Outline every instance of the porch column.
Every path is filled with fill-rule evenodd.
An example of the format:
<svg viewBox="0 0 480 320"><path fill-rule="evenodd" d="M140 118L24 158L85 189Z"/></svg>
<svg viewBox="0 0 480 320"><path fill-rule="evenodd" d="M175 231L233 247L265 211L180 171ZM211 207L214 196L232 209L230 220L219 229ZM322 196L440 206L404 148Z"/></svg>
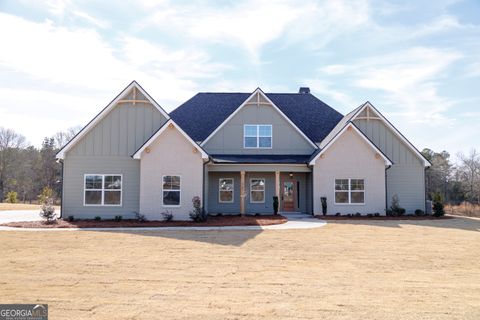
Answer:
<svg viewBox="0 0 480 320"><path fill-rule="evenodd" d="M245 213L245 196L246 198L245 189L245 171L241 171L240 190L240 214L243 216Z"/></svg>
<svg viewBox="0 0 480 320"><path fill-rule="evenodd" d="M275 173L275 194L278 198L280 195L280 173L281 172L277 171Z"/></svg>

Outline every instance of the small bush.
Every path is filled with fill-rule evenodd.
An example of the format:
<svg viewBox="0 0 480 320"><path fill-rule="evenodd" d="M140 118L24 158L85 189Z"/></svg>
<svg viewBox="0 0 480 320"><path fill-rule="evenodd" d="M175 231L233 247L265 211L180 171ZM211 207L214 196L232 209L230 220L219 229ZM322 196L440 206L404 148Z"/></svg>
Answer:
<svg viewBox="0 0 480 320"><path fill-rule="evenodd" d="M374 213L375 218L376 217L380 217L380 213L376 212L378 213Z"/></svg>
<svg viewBox="0 0 480 320"><path fill-rule="evenodd" d="M56 216L55 209L52 204L52 201L46 201L42 206L41 208L40 215L45 221L46 225L47 224L53 223L56 219Z"/></svg>
<svg viewBox="0 0 480 320"><path fill-rule="evenodd" d="M94 219L96 221L101 221L102 218L99 216L95 216Z"/></svg>
<svg viewBox="0 0 480 320"><path fill-rule="evenodd" d="M369 218L372 218L373 216L373 214L367 214L368 219Z"/></svg>
<svg viewBox="0 0 480 320"><path fill-rule="evenodd" d="M435 217L439 217L444 216L445 213L444 208L442 196L438 193L436 193L433 198L433 212Z"/></svg>
<svg viewBox="0 0 480 320"><path fill-rule="evenodd" d="M114 218L115 221L117 222L121 222L123 218L121 215L116 215Z"/></svg>
<svg viewBox="0 0 480 320"><path fill-rule="evenodd" d="M424 216L425 214L426 213L422 210L420 209L416 209L418 210L414 210L416 211L414 212L416 216Z"/></svg>
<svg viewBox="0 0 480 320"><path fill-rule="evenodd" d="M195 222L204 222L206 221L208 216L205 213L201 206L201 202L200 197L196 196L192 198L192 200L193 210L189 213L190 219Z"/></svg>
<svg viewBox="0 0 480 320"><path fill-rule="evenodd" d="M162 219L163 221L168 222L172 221L173 219L173 213L169 212L171 211L166 210L166 211L161 213Z"/></svg>
<svg viewBox="0 0 480 320"><path fill-rule="evenodd" d="M337 216L341 216L341 213L338 212L334 215Z"/></svg>
<svg viewBox="0 0 480 320"><path fill-rule="evenodd" d="M321 197L322 215L326 215L327 211L327 198L325 197Z"/></svg>
<svg viewBox="0 0 480 320"><path fill-rule="evenodd" d="M146 222L147 220L145 216L146 215L141 214L137 212L135 212L135 219L139 222Z"/></svg>
<svg viewBox="0 0 480 320"><path fill-rule="evenodd" d="M72 222L75 220L73 215L71 215L67 217L67 221Z"/></svg>
<svg viewBox="0 0 480 320"><path fill-rule="evenodd" d="M14 191L11 191L7 193L6 202L11 203L16 203L18 202L17 197L18 193Z"/></svg>

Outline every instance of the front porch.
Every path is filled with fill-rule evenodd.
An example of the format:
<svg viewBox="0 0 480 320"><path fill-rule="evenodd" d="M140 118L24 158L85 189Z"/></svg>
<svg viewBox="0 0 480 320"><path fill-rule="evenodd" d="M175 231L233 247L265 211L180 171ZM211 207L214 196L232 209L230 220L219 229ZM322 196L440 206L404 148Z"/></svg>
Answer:
<svg viewBox="0 0 480 320"><path fill-rule="evenodd" d="M279 200L279 213L312 213L312 194L311 171L306 164L275 165L271 164L214 164L206 165L205 176L205 188L206 192L205 207L208 213L213 214L273 214L273 197L277 196Z"/></svg>

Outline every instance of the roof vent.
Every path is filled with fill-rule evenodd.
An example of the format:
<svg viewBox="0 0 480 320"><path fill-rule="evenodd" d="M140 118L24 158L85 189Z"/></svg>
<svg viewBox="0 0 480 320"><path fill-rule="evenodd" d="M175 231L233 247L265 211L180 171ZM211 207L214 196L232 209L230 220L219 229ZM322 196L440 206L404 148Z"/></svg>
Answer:
<svg viewBox="0 0 480 320"><path fill-rule="evenodd" d="M310 88L308 87L300 87L299 89L299 93L303 94L307 94L310 93Z"/></svg>

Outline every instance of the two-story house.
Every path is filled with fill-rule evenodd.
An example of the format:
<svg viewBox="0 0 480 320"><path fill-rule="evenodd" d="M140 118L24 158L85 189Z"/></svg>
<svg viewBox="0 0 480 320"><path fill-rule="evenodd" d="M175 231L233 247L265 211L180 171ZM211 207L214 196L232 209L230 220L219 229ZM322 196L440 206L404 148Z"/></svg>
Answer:
<svg viewBox="0 0 480 320"><path fill-rule="evenodd" d="M424 171L430 164L412 144L368 101L344 116L311 94L309 88L300 88L299 93L265 93L259 88L252 93L199 93L168 114L155 101L137 82L133 81L67 144L56 154L63 164L62 217L73 216L82 219L100 216L107 219L119 215L130 219L137 211L151 220L160 220L162 212L171 211L177 220L188 219L194 195L200 197L206 212L214 214L273 214L273 196L279 196L280 212L301 212L318 215L322 213L322 198L326 198L327 214L345 213L385 213L394 195L398 196L401 205L411 214L417 209L425 210L425 186Z"/></svg>

